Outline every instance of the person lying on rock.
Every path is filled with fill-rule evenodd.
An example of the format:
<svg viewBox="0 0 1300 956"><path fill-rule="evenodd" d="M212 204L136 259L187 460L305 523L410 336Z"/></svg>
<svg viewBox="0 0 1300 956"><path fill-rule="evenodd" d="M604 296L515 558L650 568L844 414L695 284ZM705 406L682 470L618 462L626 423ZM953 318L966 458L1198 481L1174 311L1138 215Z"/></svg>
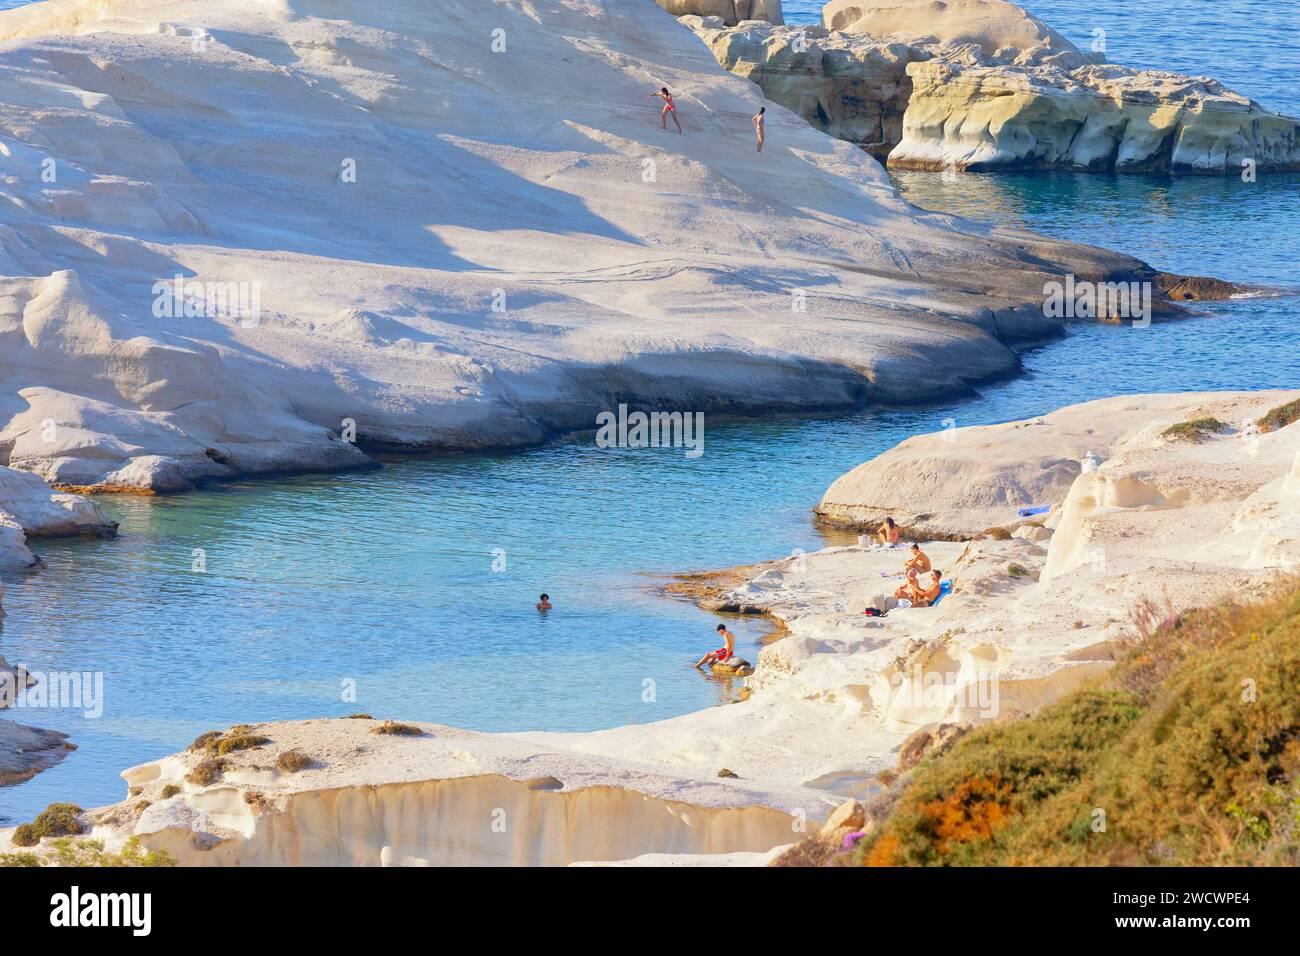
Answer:
<svg viewBox="0 0 1300 956"><path fill-rule="evenodd" d="M892 517L887 517L879 529L876 536L880 543L886 546L890 546L898 543L901 534L901 530L897 525Z"/></svg>
<svg viewBox="0 0 1300 956"><path fill-rule="evenodd" d="M904 571L910 571L914 570L920 574L924 574L930 571L932 566L929 558L925 553L921 551L919 544L913 543L911 546L911 557L905 562Z"/></svg>
<svg viewBox="0 0 1300 956"><path fill-rule="evenodd" d="M553 608L551 603L550 603L548 594L542 593L536 607L540 611L548 611Z"/></svg>
<svg viewBox="0 0 1300 956"><path fill-rule="evenodd" d="M735 637L723 624L719 624L716 629L724 641L724 646L716 651L709 652L693 666L698 669L707 663L710 667L715 664L725 662L733 656L735 644Z"/></svg>

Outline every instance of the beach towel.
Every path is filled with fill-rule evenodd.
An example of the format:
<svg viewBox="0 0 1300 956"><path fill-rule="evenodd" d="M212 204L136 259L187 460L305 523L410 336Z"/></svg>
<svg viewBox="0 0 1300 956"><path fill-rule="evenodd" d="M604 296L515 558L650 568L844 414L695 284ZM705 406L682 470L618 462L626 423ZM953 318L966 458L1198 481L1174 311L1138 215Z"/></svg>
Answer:
<svg viewBox="0 0 1300 956"><path fill-rule="evenodd" d="M1031 517L1040 514L1046 513L1051 510L1051 506L1035 506L1033 507L1022 508L1017 512L1020 517Z"/></svg>

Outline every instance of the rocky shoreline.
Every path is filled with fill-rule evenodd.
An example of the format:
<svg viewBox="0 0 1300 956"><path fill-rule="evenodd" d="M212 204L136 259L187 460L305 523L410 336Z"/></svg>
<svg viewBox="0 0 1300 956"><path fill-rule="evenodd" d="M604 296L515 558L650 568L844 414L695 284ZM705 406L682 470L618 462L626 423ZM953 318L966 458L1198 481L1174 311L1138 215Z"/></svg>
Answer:
<svg viewBox="0 0 1300 956"><path fill-rule="evenodd" d="M89 834L116 846L133 837L188 864L297 863L365 864L650 862L644 854L669 853L677 863L764 864L782 848L818 831L844 799L870 799L884 775L956 735L955 728L1029 714L1107 672L1136 630L1135 613L1176 615L1226 595L1264 599L1300 562L1300 391L1129 396L1064 408L1043 418L913 438L837 481L825 497L867 523L905 498L930 524L962 539L923 543L954 589L936 609L894 609L882 619L863 615L863 607L886 605L903 553L856 544L685 579L675 591L715 608L768 615L783 627L782 637L762 649L744 701L655 723L588 733L481 734L445 727L357 718L250 725L206 734L187 751L124 772L130 793L123 803L81 814ZM485 806L503 807L516 826L495 832ZM1029 522L1017 513L1028 501L1049 509ZM582 828L551 825L581 809ZM0 851L13 833L0 830Z"/></svg>
<svg viewBox="0 0 1300 956"><path fill-rule="evenodd" d="M861 147L893 169L933 171L1071 170L1093 172L1240 175L1300 169L1300 120L1275 113L1210 79L1108 64L1101 52L1083 51L1018 6L998 0L955 0L939 3L917 0L833 0L823 8L823 25L786 25L758 16L737 24L708 14L682 17L724 67L759 84L766 97L798 113L814 127Z"/></svg>

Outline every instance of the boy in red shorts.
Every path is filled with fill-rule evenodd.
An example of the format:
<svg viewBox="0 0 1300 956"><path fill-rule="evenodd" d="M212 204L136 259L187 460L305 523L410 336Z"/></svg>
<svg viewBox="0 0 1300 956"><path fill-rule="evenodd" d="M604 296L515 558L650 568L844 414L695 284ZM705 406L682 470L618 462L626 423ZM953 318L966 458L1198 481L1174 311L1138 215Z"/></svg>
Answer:
<svg viewBox="0 0 1300 956"><path fill-rule="evenodd" d="M723 624L719 624L716 629L724 641L724 647L707 654L694 665L697 669L707 664L711 665L728 660L734 654L735 637Z"/></svg>

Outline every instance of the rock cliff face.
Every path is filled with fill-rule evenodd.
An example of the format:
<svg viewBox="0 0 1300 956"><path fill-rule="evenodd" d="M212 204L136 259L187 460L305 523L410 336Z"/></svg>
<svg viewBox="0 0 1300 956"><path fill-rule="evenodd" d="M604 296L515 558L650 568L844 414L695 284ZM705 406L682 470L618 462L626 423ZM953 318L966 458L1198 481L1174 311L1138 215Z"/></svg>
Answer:
<svg viewBox="0 0 1300 956"><path fill-rule="evenodd" d="M783 24L783 18L781 0L654 0L658 5L675 16L692 15L715 17L722 19L727 25L734 25L747 20L759 20L774 24Z"/></svg>
<svg viewBox="0 0 1300 956"><path fill-rule="evenodd" d="M1091 171L1237 174L1251 166L1259 170L1300 170L1300 122L1268 111L1212 80L1153 71L1136 71L1113 65L1089 65L1073 69L971 65L936 60L907 66L913 92L904 117L901 139L889 155L889 166L904 169L1067 169Z"/></svg>
<svg viewBox="0 0 1300 956"><path fill-rule="evenodd" d="M379 866L488 865L564 865L580 861L619 861L649 853L716 854L765 851L792 841L801 823L771 797L747 788L743 782L683 777L666 769L530 746L513 735L481 734L428 724L405 725L407 736L376 734L379 722L361 718L273 723L232 729L223 736L261 742L216 756L204 745L123 772L131 794L123 803L89 813L94 835L113 845L135 835L151 849L168 851L182 865ZM290 751L300 759L291 765L281 758Z"/></svg>
<svg viewBox="0 0 1300 956"><path fill-rule="evenodd" d="M768 98L800 114L814 127L865 148L896 169L1058 169L1129 172L1219 173L1300 168L1300 120L1276 114L1209 79L1103 64L1100 54L1086 53L1014 4L992 1L864 3L839 0L823 8L824 27L781 27L753 22L732 27L717 19L684 18L724 67L759 84Z"/></svg>

